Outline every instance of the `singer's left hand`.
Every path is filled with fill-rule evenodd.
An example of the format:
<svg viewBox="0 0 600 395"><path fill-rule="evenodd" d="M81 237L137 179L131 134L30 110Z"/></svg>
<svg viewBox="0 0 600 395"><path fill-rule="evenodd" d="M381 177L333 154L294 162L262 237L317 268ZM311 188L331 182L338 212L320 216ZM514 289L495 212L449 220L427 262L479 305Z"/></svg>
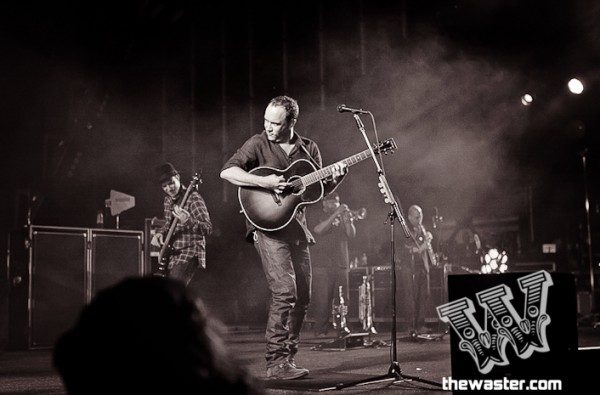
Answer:
<svg viewBox="0 0 600 395"><path fill-rule="evenodd" d="M332 171L332 175L334 179L343 176L348 172L348 165L342 162L338 162L333 165Z"/></svg>

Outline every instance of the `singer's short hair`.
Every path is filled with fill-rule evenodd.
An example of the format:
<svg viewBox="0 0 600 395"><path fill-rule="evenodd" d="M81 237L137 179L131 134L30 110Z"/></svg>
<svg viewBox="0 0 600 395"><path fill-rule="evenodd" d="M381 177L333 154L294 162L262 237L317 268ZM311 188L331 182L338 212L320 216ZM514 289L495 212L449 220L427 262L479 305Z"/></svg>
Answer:
<svg viewBox="0 0 600 395"><path fill-rule="evenodd" d="M286 121L297 120L299 113L299 108L298 104L296 100L288 96L282 95L283 96L278 96L272 99L269 103L269 105L283 107L286 112Z"/></svg>

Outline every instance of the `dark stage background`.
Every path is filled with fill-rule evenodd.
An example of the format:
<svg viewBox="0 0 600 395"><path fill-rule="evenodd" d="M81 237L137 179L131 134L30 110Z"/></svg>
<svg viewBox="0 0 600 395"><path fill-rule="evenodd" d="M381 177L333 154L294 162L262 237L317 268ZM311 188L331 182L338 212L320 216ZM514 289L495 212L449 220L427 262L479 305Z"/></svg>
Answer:
<svg viewBox="0 0 600 395"><path fill-rule="evenodd" d="M186 184L194 171L202 171L204 182L201 188L215 226L215 234L208 239L208 269L191 284L196 293L208 300L227 323L263 323L267 289L255 251L243 239L243 218L239 211L235 189L218 178L221 165L247 137L262 130L262 114L269 98L287 93L300 101L298 132L318 141L326 164L365 149L352 116L335 111L340 102L373 111L381 138L394 137L400 148L385 160L388 177L404 208L419 203L424 209L428 229L436 208L444 221L438 240L452 262L457 263L461 241L449 238L459 225L479 224L484 246L506 249L511 263L554 261L559 270L577 273L579 291L589 290L584 178L581 153L587 149L590 214L595 266L598 261L598 116L599 4L592 1L397 1L211 2L142 0L138 1L88 1L22 2L0 5L0 116L2 172L1 246L4 252L7 232L24 225L28 202L34 198L33 224L92 227L112 188L136 197L136 207L121 214L121 228L143 230L144 219L162 215L162 194L153 169L165 159L176 164ZM369 217L358 224L359 235L350 256L366 254L370 264L387 265L388 227L384 224L386 208L378 192L373 164L366 162L353 167L339 192L352 209L367 208ZM569 93L565 83L574 76L584 80L585 90L580 96ZM532 105L524 107L519 99L527 92L535 97ZM556 254L542 254L545 242L557 245ZM3 264L2 297L6 297L7 281ZM105 209L105 226L114 227L114 221ZM370 133L372 128L367 117L362 117Z"/></svg>

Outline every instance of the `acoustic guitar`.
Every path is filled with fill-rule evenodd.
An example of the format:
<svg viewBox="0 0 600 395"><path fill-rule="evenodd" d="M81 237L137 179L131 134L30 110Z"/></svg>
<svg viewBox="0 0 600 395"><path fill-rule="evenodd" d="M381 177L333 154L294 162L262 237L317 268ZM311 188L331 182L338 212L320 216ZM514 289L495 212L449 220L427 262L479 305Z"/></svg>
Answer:
<svg viewBox="0 0 600 395"><path fill-rule="evenodd" d="M318 202L324 195L323 180L332 176L334 164L318 170L310 160L300 159L295 161L288 167L282 170L266 166L258 167L248 172L259 176L267 176L273 174L283 177L289 185L281 194L259 187L239 187L238 196L241 208L248 221L258 229L265 231L274 231L282 229L291 222L300 208ZM368 149L340 161L349 167L371 157L371 150ZM393 152L397 147L394 139L388 139L372 147L375 153L384 153Z"/></svg>

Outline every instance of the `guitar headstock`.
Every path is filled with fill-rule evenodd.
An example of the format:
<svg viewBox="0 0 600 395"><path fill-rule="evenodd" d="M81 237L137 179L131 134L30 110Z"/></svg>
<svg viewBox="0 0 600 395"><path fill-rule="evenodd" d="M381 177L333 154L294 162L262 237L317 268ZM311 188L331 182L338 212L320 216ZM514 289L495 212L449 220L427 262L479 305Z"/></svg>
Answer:
<svg viewBox="0 0 600 395"><path fill-rule="evenodd" d="M199 175L198 173L195 173L190 183L189 188L197 188L199 184L202 184L202 179Z"/></svg>
<svg viewBox="0 0 600 395"><path fill-rule="evenodd" d="M397 148L397 146L393 138L391 138L383 141L379 143L379 145L375 144L372 149L377 153L382 153L387 155L389 151L389 153L393 153Z"/></svg>

